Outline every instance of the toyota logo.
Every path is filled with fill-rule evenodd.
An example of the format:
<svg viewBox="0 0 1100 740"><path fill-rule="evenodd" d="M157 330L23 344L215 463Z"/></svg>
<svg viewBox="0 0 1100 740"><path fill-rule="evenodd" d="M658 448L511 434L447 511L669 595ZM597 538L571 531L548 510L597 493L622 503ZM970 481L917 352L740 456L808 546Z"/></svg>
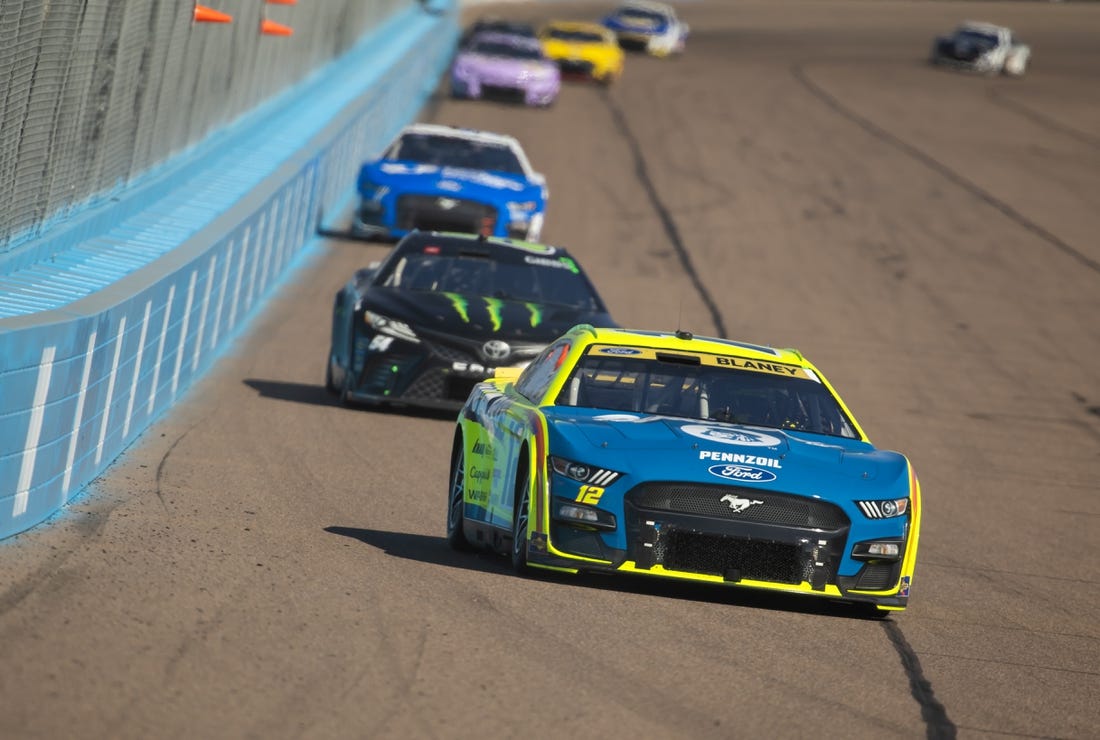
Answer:
<svg viewBox="0 0 1100 740"><path fill-rule="evenodd" d="M492 360L501 360L505 358L510 354L511 348L506 342L500 340L494 339L486 342L483 346L483 353L486 358Z"/></svg>

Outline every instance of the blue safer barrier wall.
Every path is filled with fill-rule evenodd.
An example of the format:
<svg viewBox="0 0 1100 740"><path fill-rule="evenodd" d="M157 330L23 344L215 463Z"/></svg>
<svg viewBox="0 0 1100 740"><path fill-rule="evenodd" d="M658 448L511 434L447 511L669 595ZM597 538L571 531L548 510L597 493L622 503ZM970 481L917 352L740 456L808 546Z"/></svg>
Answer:
<svg viewBox="0 0 1100 740"><path fill-rule="evenodd" d="M73 265L73 299L50 308L0 319L0 538L22 531L51 516L97 475L205 371L316 233L318 214L333 209L354 182L359 163L372 155L418 112L450 59L457 32L457 6L437 0L428 12L418 6L392 19L339 61L199 149L189 162L175 163L164 175L132 190L116 208L86 217L76 238L71 231L50 237L88 254ZM28 302L54 296L66 277L50 273L48 290L35 291L33 266L21 272ZM87 290L99 278L107 287ZM107 227L87 232L89 222Z"/></svg>

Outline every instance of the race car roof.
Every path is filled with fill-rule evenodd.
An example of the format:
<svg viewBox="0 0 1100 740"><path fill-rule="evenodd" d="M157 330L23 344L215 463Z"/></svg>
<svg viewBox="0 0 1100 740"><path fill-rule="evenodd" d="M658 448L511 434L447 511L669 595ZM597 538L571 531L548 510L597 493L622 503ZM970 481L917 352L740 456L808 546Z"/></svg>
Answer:
<svg viewBox="0 0 1100 740"><path fill-rule="evenodd" d="M591 335L586 341L593 344L608 344L629 347L653 347L691 352L703 352L721 355L750 356L805 367L813 367L799 351L792 349L783 349L762 345L720 338L696 336L684 331L668 332L579 326L574 328L573 332Z"/></svg>
<svg viewBox="0 0 1100 740"><path fill-rule="evenodd" d="M482 251L488 254L494 251L508 250L546 257L557 257L568 256L567 250L561 247L505 237L480 236L459 232L430 232L416 231L405 237L401 244L404 248L406 242L422 250L426 247L436 247L441 254L456 254L474 251Z"/></svg>
<svg viewBox="0 0 1100 740"><path fill-rule="evenodd" d="M415 123L404 127L395 139L395 141L407 134L419 134L448 137L495 145L506 146L514 152L528 175L534 174L534 170L519 141L513 136L475 129L454 127L440 124L420 123Z"/></svg>
<svg viewBox="0 0 1100 740"><path fill-rule="evenodd" d="M670 5L650 0L627 0L618 7L618 11L634 9L643 10L662 14L671 17L675 17L675 11Z"/></svg>
<svg viewBox="0 0 1100 740"><path fill-rule="evenodd" d="M957 26L957 30L968 30L996 34L1002 31L1009 31L1009 28L986 22L978 21L964 21Z"/></svg>
<svg viewBox="0 0 1100 740"><path fill-rule="evenodd" d="M514 136L481 130L449 126L440 124L414 123L403 128L397 138L408 133L415 133L440 136L447 136L474 141L497 144L520 148L519 142Z"/></svg>

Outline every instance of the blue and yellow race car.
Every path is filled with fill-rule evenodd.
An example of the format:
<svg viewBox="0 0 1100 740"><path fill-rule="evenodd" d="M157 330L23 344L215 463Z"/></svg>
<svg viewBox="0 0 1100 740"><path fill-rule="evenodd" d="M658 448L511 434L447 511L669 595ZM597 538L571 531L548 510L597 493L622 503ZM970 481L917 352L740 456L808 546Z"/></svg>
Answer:
<svg viewBox="0 0 1100 740"><path fill-rule="evenodd" d="M474 387L459 415L451 455L447 539L454 549L487 548L511 555L512 567L641 574L812 595L862 603L874 617L906 608L913 576L921 517L920 485L906 456L874 447L837 393L818 370L797 351L675 333L639 332L580 325L550 344L524 370L504 369Z"/></svg>

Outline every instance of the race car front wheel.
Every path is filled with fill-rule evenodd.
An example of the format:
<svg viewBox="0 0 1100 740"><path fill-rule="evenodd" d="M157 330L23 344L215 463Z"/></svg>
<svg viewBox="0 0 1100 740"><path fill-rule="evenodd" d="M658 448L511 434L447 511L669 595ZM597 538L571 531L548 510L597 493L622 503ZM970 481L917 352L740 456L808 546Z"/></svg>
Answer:
<svg viewBox="0 0 1100 740"><path fill-rule="evenodd" d="M530 475L526 448L520 455L521 462L516 477L516 495L513 513L513 538L511 550L511 562L514 571L520 574L525 574L527 569L528 526L530 505Z"/></svg>
<svg viewBox="0 0 1100 740"><path fill-rule="evenodd" d="M464 531L464 454L462 436L457 434L452 455L450 485L448 497L448 511L446 537L447 543L454 549L460 551L468 551L473 549L466 537Z"/></svg>

